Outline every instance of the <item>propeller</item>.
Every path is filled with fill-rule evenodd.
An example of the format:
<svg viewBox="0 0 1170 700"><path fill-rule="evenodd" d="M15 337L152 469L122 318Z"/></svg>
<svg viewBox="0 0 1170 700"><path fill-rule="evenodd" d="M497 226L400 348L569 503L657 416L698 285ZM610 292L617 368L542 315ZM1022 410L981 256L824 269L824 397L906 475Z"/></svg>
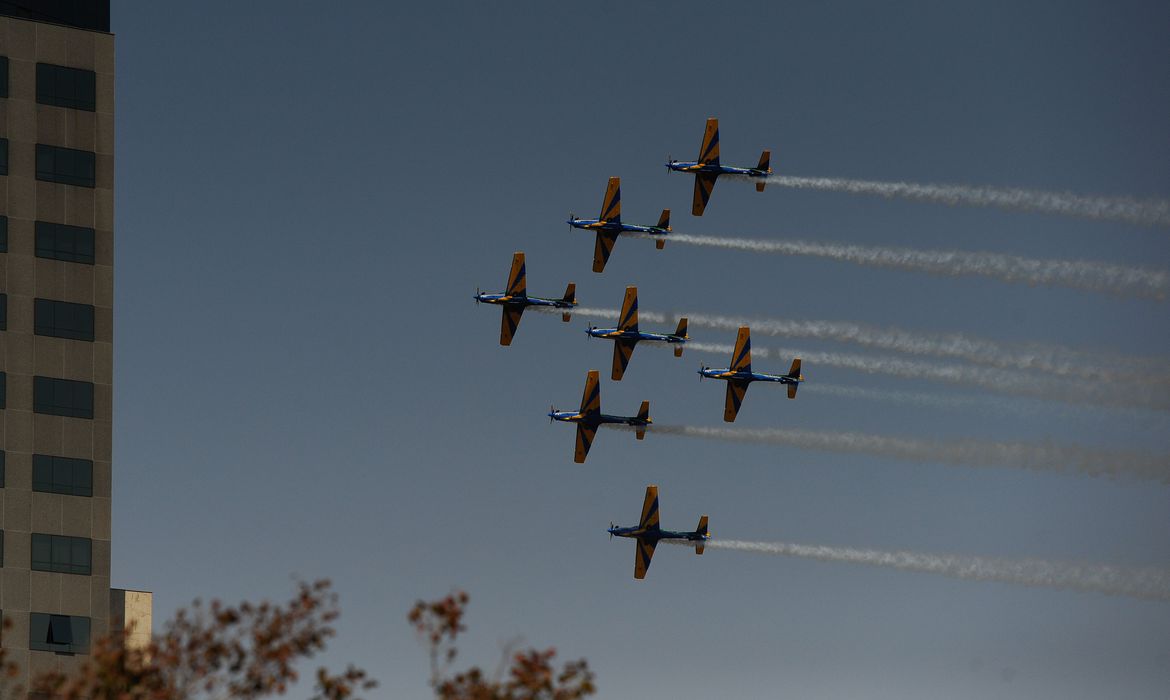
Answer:
<svg viewBox="0 0 1170 700"><path fill-rule="evenodd" d="M481 292L480 288L477 285L476 295L475 299L477 304L479 304L481 300L480 298Z"/></svg>
<svg viewBox="0 0 1170 700"><path fill-rule="evenodd" d="M567 223L569 232L572 232L573 227L571 222L576 218L574 212L569 212L568 219Z"/></svg>
<svg viewBox="0 0 1170 700"><path fill-rule="evenodd" d="M614 525L613 521L610 521L610 525L609 530L610 538L611 542L613 537L614 536L612 531L614 527Z"/></svg>
<svg viewBox="0 0 1170 700"><path fill-rule="evenodd" d="M704 376L703 371L707 369L706 365L705 367L700 361L700 370L698 374L698 379L699 377L700 383Z"/></svg>
<svg viewBox="0 0 1170 700"><path fill-rule="evenodd" d="M556 411L556 410L551 404L550 407L550 414L549 412L550 424L554 421L554 415Z"/></svg>

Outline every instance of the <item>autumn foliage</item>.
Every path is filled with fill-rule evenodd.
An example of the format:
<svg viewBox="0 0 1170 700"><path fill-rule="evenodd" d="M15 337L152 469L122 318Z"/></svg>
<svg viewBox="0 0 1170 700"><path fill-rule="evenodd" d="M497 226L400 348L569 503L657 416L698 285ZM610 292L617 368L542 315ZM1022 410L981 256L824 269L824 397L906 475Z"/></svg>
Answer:
<svg viewBox="0 0 1170 700"><path fill-rule="evenodd" d="M214 601L206 605L197 600L187 610L181 610L150 643L139 648L123 642L127 637L121 632L95 641L91 652L75 675L50 674L31 679L29 697L65 700L193 700L197 698L252 700L286 693L299 679L298 665L326 648L327 641L336 634L332 624L338 618L337 597L327 580L299 584L295 597L283 604L264 603L230 606ZM447 674L458 653L454 644L462 630L468 594L459 592L429 603L419 601L407 616L430 650L431 687L440 700L573 700L594 694L593 675L584 660L567 663L559 670L553 668L554 649L508 654L491 678L477 667L452 675ZM358 700L358 694L377 685L365 671L351 665L339 674L322 667L315 670L312 700ZM21 672L0 646L0 698L26 696L23 688L10 687Z"/></svg>

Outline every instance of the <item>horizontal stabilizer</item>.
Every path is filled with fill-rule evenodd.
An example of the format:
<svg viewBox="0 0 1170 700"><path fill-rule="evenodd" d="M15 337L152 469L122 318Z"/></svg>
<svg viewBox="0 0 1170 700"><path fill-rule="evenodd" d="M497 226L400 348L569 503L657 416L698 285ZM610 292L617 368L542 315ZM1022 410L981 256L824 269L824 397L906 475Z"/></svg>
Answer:
<svg viewBox="0 0 1170 700"><path fill-rule="evenodd" d="M770 172L770 150L765 149L763 151L758 164L758 169L766 172Z"/></svg>
<svg viewBox="0 0 1170 700"><path fill-rule="evenodd" d="M567 303L574 304L576 303L575 290L575 283L570 282L567 286L562 301Z"/></svg>
<svg viewBox="0 0 1170 700"><path fill-rule="evenodd" d="M649 402L644 400L641 404L637 417L638 419L649 422L650 421L649 412Z"/></svg>
<svg viewBox="0 0 1170 700"><path fill-rule="evenodd" d="M566 312L562 313L562 321L565 322L569 322L571 319L571 313L569 312Z"/></svg>
<svg viewBox="0 0 1170 700"><path fill-rule="evenodd" d="M674 356L677 358L682 357L684 349L682 345L679 345L674 348Z"/></svg>
<svg viewBox="0 0 1170 700"><path fill-rule="evenodd" d="M656 249L660 250L664 249L666 241L662 238L658 238L655 242Z"/></svg>
<svg viewBox="0 0 1170 700"><path fill-rule="evenodd" d="M675 335L681 338L687 338L688 324L688 319L685 317L681 317L675 331L674 335Z"/></svg>
<svg viewBox="0 0 1170 700"><path fill-rule="evenodd" d="M699 535L704 538L708 535L708 515L703 515L700 519L696 532ZM705 542L705 539L698 539L695 544L695 551L697 555L703 554Z"/></svg>
<svg viewBox="0 0 1170 700"><path fill-rule="evenodd" d="M801 358L794 358L787 376L794 379L802 379L801 372Z"/></svg>
<svg viewBox="0 0 1170 700"><path fill-rule="evenodd" d="M757 192L763 192L765 189L766 182L757 182L755 186Z"/></svg>
<svg viewBox="0 0 1170 700"><path fill-rule="evenodd" d="M662 228L669 230L670 228L670 209L664 209L657 224L657 227Z"/></svg>
<svg viewBox="0 0 1170 700"><path fill-rule="evenodd" d="M797 394L798 386L797 384L788 384L788 399L795 399Z"/></svg>

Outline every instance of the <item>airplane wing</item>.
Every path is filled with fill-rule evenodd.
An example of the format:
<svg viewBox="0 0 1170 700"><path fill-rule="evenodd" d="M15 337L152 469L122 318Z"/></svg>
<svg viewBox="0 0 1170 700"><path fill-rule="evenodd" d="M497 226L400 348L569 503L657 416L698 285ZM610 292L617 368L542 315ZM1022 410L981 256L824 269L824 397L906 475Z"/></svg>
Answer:
<svg viewBox="0 0 1170 700"><path fill-rule="evenodd" d="M604 232L600 231L596 233L594 260L592 270L598 273L602 272L609 258L613 248L617 240L618 234L613 232Z"/></svg>
<svg viewBox="0 0 1170 700"><path fill-rule="evenodd" d="M655 551L656 541L648 541L638 538L636 545L635 569L634 578L639 580L644 579Z"/></svg>
<svg viewBox="0 0 1170 700"><path fill-rule="evenodd" d="M638 332L638 309L637 286L628 286L625 295L619 319L618 329Z"/></svg>
<svg viewBox="0 0 1170 700"><path fill-rule="evenodd" d="M750 328L746 327L741 327L738 332L730 366L731 371L751 371L751 355Z"/></svg>
<svg viewBox="0 0 1170 700"><path fill-rule="evenodd" d="M583 414L596 412L600 412L601 408L600 401L599 374L598 370L590 370L587 374L587 379L579 411Z"/></svg>
<svg viewBox="0 0 1170 700"><path fill-rule="evenodd" d="M708 118L706 124L703 138L698 159L698 163L705 164L718 165L720 161L719 152L719 127L717 118Z"/></svg>
<svg viewBox="0 0 1170 700"><path fill-rule="evenodd" d="M611 378L615 381L620 381L629 362L636 345L636 341L621 339L614 341L614 351Z"/></svg>
<svg viewBox="0 0 1170 700"><path fill-rule="evenodd" d="M524 307L520 306L505 305L502 310L502 322L500 340L501 346L509 346L520 322Z"/></svg>
<svg viewBox="0 0 1170 700"><path fill-rule="evenodd" d="M713 191L718 175L715 173L696 173L692 209L693 216L702 216L708 201Z"/></svg>
<svg viewBox="0 0 1170 700"><path fill-rule="evenodd" d="M506 290L506 294L516 296L526 296L526 282L525 257L523 251L514 253L511 269L508 278Z"/></svg>
<svg viewBox="0 0 1170 700"><path fill-rule="evenodd" d="M597 427L578 423L576 435L576 443L574 455L574 462L579 464L585 462L587 455L597 431Z"/></svg>
<svg viewBox="0 0 1170 700"><path fill-rule="evenodd" d="M727 381L726 397L724 419L725 422L734 422L739 409L745 396L748 386L748 382L732 381Z"/></svg>
<svg viewBox="0 0 1170 700"><path fill-rule="evenodd" d="M660 520L658 506L658 490L656 485L648 485L646 491L642 513L639 523L639 527L643 529L658 529Z"/></svg>
<svg viewBox="0 0 1170 700"><path fill-rule="evenodd" d="M616 223L620 222L621 199L620 190L620 177L610 177L608 183L599 219L603 221L611 221Z"/></svg>

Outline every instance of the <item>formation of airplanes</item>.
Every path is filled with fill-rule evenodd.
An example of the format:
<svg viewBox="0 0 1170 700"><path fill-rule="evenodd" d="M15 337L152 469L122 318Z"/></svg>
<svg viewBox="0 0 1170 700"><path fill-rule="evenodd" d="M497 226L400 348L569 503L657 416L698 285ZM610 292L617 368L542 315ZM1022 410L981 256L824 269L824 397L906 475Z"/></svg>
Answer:
<svg viewBox="0 0 1170 700"><path fill-rule="evenodd" d="M619 236L633 234L654 239L656 248L662 250L671 233L670 209L663 209L656 226L622 223L620 178L610 176L598 219L583 219L570 214L567 222L569 227L596 233L592 271L603 272ZM576 438L573 455L574 463L583 464L601 425L620 425L632 429L637 440L642 440L653 422L649 414L649 401L643 401L636 416L607 415L601 412L600 371L589 369L579 410L562 411L550 407L549 421L575 424ZM502 306L500 345L510 346L526 308L537 307L561 311L562 321L569 322L577 304L575 283L569 282L562 298L528 296L524 252L515 252L504 293L475 292L475 302ZM673 333L645 332L638 327L638 288L628 285L615 328L588 327L588 337L614 341L611 380L621 381L639 341L670 345L678 358L689 340L687 317L681 317ZM763 192L766 178L771 174L770 151L764 150L756 168L727 166L720 164L718 119L707 120L697 160L693 161L669 160L666 166L670 171L695 174L692 215L702 216L719 175L758 178L756 189ZM728 368L717 369L701 366L699 377L727 381L724 421L734 423L751 382L766 382L787 385L788 397L793 400L803 379L800 357L794 359L787 374L758 373L752 370L749 327L740 327ZM641 519L635 527L609 527L609 535L636 539L634 579L644 579L659 540L675 539L693 542L697 554L701 554L709 537L707 515L702 516L695 532L664 531L659 524L657 485L647 486Z"/></svg>

